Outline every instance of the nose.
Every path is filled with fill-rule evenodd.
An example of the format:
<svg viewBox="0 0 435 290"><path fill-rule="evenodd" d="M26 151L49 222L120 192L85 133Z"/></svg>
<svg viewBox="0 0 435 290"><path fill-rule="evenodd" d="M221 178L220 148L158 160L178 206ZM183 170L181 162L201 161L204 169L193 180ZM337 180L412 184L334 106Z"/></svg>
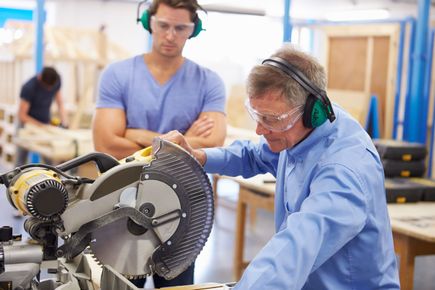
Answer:
<svg viewBox="0 0 435 290"><path fill-rule="evenodd" d="M174 39L176 35L176 31L174 27L171 26L166 32L166 34L165 32L166 38L170 39Z"/></svg>
<svg viewBox="0 0 435 290"><path fill-rule="evenodd" d="M256 130L256 134L259 135L264 135L270 133L271 131L263 126L263 125L260 124L262 123L257 122Z"/></svg>

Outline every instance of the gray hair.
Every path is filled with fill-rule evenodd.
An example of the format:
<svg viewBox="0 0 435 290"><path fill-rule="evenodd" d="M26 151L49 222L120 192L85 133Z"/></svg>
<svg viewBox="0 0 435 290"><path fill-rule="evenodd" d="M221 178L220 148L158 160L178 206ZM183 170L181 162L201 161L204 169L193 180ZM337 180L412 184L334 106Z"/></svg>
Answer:
<svg viewBox="0 0 435 290"><path fill-rule="evenodd" d="M252 68L247 80L247 93L249 97L256 98L261 97L266 93L270 91L276 91L281 92L285 100L292 106L304 105L309 94L303 87L287 74L278 68L266 65L257 65ZM297 49L293 46L287 44L282 47L273 54L272 57L279 57L287 61L298 69L315 85L322 90L326 90L326 74L322 65L313 57Z"/></svg>

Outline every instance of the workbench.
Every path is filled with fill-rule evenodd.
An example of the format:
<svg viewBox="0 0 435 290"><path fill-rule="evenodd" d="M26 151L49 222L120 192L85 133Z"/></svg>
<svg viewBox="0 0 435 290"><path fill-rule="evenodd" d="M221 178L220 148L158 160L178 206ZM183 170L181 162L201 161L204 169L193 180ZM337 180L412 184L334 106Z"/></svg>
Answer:
<svg viewBox="0 0 435 290"><path fill-rule="evenodd" d="M19 129L16 138L14 138L14 143L18 146L27 150L35 152L48 159L52 160L54 163L58 163L72 159L78 156L84 155L93 151L92 134L90 129L80 129L72 130L48 125L44 126L36 126L31 124L27 124L24 128Z"/></svg>

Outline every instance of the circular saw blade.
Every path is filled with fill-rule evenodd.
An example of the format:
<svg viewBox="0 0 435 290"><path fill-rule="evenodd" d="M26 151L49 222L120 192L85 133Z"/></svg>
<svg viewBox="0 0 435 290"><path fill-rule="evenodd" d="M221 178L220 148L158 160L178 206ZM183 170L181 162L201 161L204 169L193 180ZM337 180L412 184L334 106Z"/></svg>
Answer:
<svg viewBox="0 0 435 290"><path fill-rule="evenodd" d="M132 207L150 218L151 229L141 232L142 228L133 227L132 232L127 228L132 225L128 217L101 227L93 232L91 246L95 256L101 263L110 265L117 271L129 278L141 277L145 275L156 274L169 280L175 278L190 266L202 250L212 229L214 209L212 188L208 176L195 158L182 148L170 142L156 138L153 143L153 157L149 164L144 165L140 174L140 179L137 187L125 188L126 193L120 195L120 199L124 196L126 200L121 200L117 206ZM136 191L136 197L132 198L132 191Z"/></svg>
<svg viewBox="0 0 435 290"><path fill-rule="evenodd" d="M101 263L110 265L118 272L129 278L135 278L152 274L152 264L151 257L155 250L157 248L171 237L177 229L179 223L178 219L173 220L155 228L154 227L155 235L150 229L141 234L132 234L128 228L129 218L125 218L100 228L93 232L92 241L90 247L95 256ZM137 200L140 201L139 205L146 204L151 205L155 209L151 218L161 216L180 209L180 204L179 199L176 193L170 186L163 182L158 180L145 180L141 185L137 195ZM127 188L126 191L136 190L136 188Z"/></svg>

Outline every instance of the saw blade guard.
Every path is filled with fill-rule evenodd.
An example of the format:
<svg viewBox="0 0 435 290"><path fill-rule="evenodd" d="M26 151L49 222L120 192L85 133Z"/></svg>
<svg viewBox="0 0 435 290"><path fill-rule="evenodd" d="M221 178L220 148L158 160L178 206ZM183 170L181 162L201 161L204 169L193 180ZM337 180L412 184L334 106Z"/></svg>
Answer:
<svg viewBox="0 0 435 290"><path fill-rule="evenodd" d="M125 209L134 208L149 220L149 225L135 223L130 217L123 218L98 229L92 233L93 239L90 245L95 257L103 264L109 265L128 278L137 278L156 273L168 280L173 279L183 272L193 263L205 244L212 228L214 210L212 186L206 173L193 156L179 146L164 140L158 139L154 141L152 158L147 158L139 174L137 187L127 187L122 191L118 206ZM143 160L144 152L124 159L126 163ZM151 155L151 150L147 149L146 153Z"/></svg>
<svg viewBox="0 0 435 290"><path fill-rule="evenodd" d="M144 178L149 172L156 171L163 172L169 176L176 182L177 194L179 196L181 204L181 214L180 225L172 237L156 250L152 256L152 260L154 265L154 270L158 275L168 279L173 279L187 269L194 261L204 246L210 234L213 223L214 206L213 199L213 191L208 177L203 168L195 158L181 147L173 143L157 138L154 142L153 146L155 159L148 168L146 166L142 175Z"/></svg>

